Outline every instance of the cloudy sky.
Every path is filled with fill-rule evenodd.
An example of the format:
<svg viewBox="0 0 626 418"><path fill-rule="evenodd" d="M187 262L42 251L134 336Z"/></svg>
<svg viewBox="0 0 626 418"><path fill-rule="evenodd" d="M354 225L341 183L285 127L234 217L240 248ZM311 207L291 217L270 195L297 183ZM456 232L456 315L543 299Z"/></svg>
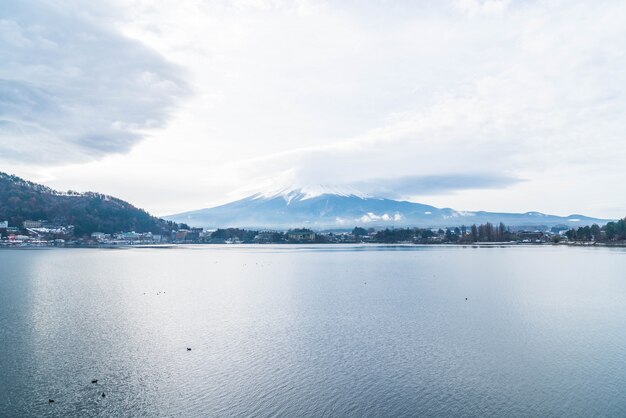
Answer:
<svg viewBox="0 0 626 418"><path fill-rule="evenodd" d="M533 210L562 215L577 213L601 217L626 216L626 3L622 1L454 0L419 1L385 0L343 1L231 0L115 0L104 2L72 0L0 0L0 169L62 190L97 191L114 195L160 215L216 205L262 190L322 184L355 188L368 193L458 209L523 212Z"/></svg>

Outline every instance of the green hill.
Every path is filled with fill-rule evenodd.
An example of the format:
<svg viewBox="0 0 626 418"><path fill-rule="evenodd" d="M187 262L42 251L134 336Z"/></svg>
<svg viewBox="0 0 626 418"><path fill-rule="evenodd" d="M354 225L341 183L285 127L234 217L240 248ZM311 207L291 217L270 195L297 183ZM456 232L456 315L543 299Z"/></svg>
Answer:
<svg viewBox="0 0 626 418"><path fill-rule="evenodd" d="M177 227L176 223L154 217L145 211L117 198L97 193L60 192L45 186L24 180L16 176L0 172L0 221L8 220L10 226L21 226L24 220L44 220L67 225L74 225L76 235L81 236L95 232L113 233L123 231L166 233Z"/></svg>

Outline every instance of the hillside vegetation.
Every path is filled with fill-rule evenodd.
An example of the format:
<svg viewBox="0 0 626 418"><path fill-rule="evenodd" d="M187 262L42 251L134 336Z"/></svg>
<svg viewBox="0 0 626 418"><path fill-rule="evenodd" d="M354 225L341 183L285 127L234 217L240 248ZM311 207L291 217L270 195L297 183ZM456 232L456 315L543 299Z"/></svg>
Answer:
<svg viewBox="0 0 626 418"><path fill-rule="evenodd" d="M24 220L46 220L65 225L74 225L74 231L77 237L95 232L113 233L123 231L128 231L162 233L168 232L176 227L175 223L154 217L145 211L137 208L123 200L97 193L59 192L48 187L28 181L15 176L0 172L0 221L8 220L10 226L21 226Z"/></svg>

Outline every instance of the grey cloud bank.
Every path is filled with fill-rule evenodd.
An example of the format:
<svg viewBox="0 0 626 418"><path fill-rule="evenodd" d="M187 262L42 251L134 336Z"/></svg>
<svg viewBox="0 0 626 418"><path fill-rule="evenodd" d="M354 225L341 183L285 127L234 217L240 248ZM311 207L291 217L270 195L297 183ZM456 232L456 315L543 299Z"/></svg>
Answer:
<svg viewBox="0 0 626 418"><path fill-rule="evenodd" d="M27 0L3 2L0 18L0 147L0 161L57 165L64 163L95 159L109 154L126 152L143 137L146 130L162 127L178 102L189 90L181 74L181 70L138 42L122 36L96 15L84 13L84 3L67 1L54 3Z"/></svg>
<svg viewBox="0 0 626 418"><path fill-rule="evenodd" d="M481 189L501 189L520 182L524 180L500 174L459 173L459 174L421 176L411 176L396 178L386 178L355 182L351 186L368 194L393 199L404 199L415 196L434 195L464 190Z"/></svg>

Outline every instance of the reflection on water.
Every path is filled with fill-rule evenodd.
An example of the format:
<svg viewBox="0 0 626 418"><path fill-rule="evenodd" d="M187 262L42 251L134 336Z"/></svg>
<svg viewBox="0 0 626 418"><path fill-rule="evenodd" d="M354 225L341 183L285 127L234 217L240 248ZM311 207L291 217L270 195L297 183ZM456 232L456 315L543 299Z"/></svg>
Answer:
<svg viewBox="0 0 626 418"><path fill-rule="evenodd" d="M483 248L432 246L249 246L199 246L164 249L95 250L3 250L0 258L0 416L410 416L431 415L544 416L626 415L626 401L621 394L626 384L626 250L544 247Z"/></svg>

